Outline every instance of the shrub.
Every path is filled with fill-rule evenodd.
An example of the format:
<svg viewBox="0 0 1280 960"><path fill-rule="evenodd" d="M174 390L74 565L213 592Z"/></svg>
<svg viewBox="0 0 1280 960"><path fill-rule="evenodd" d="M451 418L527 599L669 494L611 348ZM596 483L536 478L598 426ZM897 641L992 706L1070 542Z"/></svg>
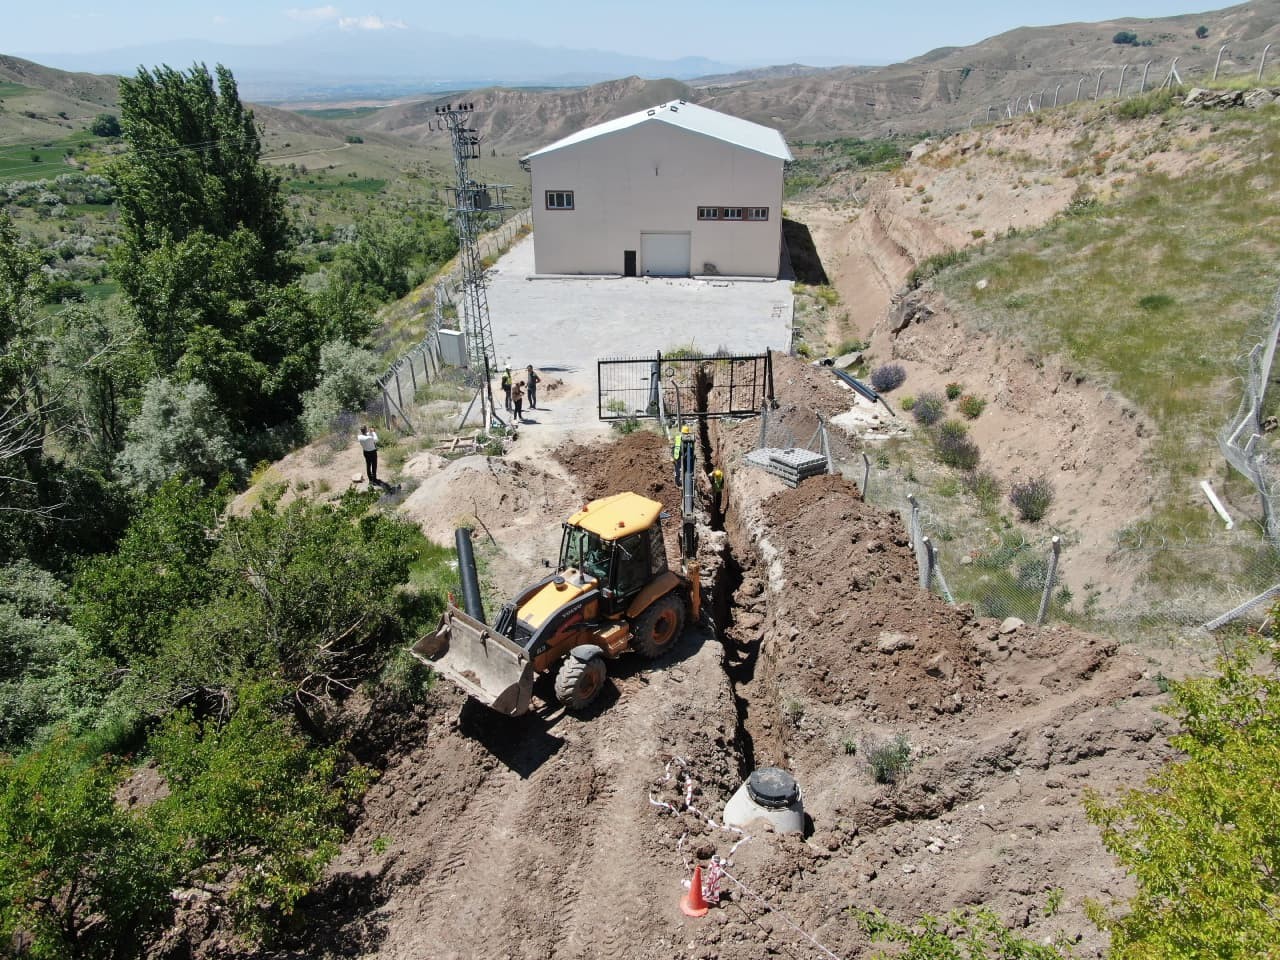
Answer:
<svg viewBox="0 0 1280 960"><path fill-rule="evenodd" d="M903 384L907 376L905 368L901 364L889 363L877 367L872 373L870 378L873 388L879 392L890 392Z"/></svg>
<svg viewBox="0 0 1280 960"><path fill-rule="evenodd" d="M1119 31L1112 38L1113 43L1119 45L1138 45L1138 37L1134 32L1128 31Z"/></svg>
<svg viewBox="0 0 1280 960"><path fill-rule="evenodd" d="M123 482L137 492L150 493L171 477L186 476L211 487L224 472L243 475L245 466L231 441L232 426L218 409L211 391L199 380L181 384L165 379L154 379L146 385L140 411L129 424L126 443L116 461Z"/></svg>
<svg viewBox="0 0 1280 960"><path fill-rule="evenodd" d="M965 425L959 421L948 420L939 425L935 441L935 454L942 463L966 471L973 471L979 462L980 454L978 447L969 437Z"/></svg>
<svg viewBox="0 0 1280 960"><path fill-rule="evenodd" d="M106 138L121 136L121 129L119 121L115 114L103 113L96 116L90 125L89 130L94 136Z"/></svg>
<svg viewBox="0 0 1280 960"><path fill-rule="evenodd" d="M904 412L912 410L917 399L912 395L904 395L900 401L900 407Z"/></svg>
<svg viewBox="0 0 1280 960"><path fill-rule="evenodd" d="M1201 25L1196 28L1195 35L1197 39L1204 39L1208 37L1209 33L1207 26Z"/></svg>
<svg viewBox="0 0 1280 960"><path fill-rule="evenodd" d="M379 369L379 361L373 353L341 341L333 341L322 346L320 357L320 380L316 387L304 394L302 421L308 438L314 440L332 431L341 414L360 412L372 394Z"/></svg>
<svg viewBox="0 0 1280 960"><path fill-rule="evenodd" d="M941 420L944 414L944 403L941 397L935 393L927 392L919 395L916 399L911 411L916 421L926 426L930 426Z"/></svg>
<svg viewBox="0 0 1280 960"><path fill-rule="evenodd" d="M1002 487L997 477L988 470L973 470L966 473L963 478L964 487L983 505L990 505L999 499L1002 493Z"/></svg>
<svg viewBox="0 0 1280 960"><path fill-rule="evenodd" d="M863 752L875 782L882 784L895 783L910 770L912 763L910 743L904 734L899 734L889 740L878 740L863 744Z"/></svg>
<svg viewBox="0 0 1280 960"><path fill-rule="evenodd" d="M946 396L948 400L954 400L963 393L963 386L956 382L951 382L946 385L945 390Z"/></svg>
<svg viewBox="0 0 1280 960"><path fill-rule="evenodd" d="M959 401L958 408L961 414L966 418L972 420L977 418L984 410L987 402L985 399L975 395L968 394L961 397Z"/></svg>
<svg viewBox="0 0 1280 960"><path fill-rule="evenodd" d="M1021 519L1028 522L1037 522L1045 516L1053 500L1053 487L1046 477L1040 476L1013 485L1010 491L1009 500L1017 510Z"/></svg>

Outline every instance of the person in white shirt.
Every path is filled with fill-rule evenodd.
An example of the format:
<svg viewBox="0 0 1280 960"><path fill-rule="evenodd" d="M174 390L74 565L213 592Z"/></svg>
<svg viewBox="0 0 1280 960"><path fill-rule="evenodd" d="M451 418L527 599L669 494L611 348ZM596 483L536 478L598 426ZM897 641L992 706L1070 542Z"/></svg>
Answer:
<svg viewBox="0 0 1280 960"><path fill-rule="evenodd" d="M378 435L367 424L362 427L357 439L362 449L364 457L368 479L371 486L378 484L377 473L377 453Z"/></svg>

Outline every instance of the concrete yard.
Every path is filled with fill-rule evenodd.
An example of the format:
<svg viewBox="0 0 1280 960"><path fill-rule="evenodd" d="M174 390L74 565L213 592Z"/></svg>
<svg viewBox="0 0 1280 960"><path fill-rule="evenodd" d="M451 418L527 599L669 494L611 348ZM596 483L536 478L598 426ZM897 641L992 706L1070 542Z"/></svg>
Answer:
<svg viewBox="0 0 1280 960"><path fill-rule="evenodd" d="M722 347L736 353L759 353L768 348L785 351L789 348L793 297L789 281L744 281L655 278L603 278L529 279L534 273L533 238L527 237L512 248L491 270L488 291L496 353L500 363L553 369L567 380L595 379L594 360L603 357L649 356L656 351L689 344L710 353Z"/></svg>

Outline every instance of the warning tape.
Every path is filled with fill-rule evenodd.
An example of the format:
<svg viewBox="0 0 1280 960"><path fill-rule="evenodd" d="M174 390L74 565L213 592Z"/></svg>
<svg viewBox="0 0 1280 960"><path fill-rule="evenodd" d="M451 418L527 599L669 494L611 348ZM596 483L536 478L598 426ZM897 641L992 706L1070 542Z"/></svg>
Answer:
<svg viewBox="0 0 1280 960"><path fill-rule="evenodd" d="M675 782L678 787L683 780L682 811L674 804L656 798L651 791L647 799L652 806L665 809L677 816L684 812L692 813L713 829L724 830L740 837L729 850L729 856L752 837L739 828L718 823L694 805L692 798L697 785L688 769L690 764L682 757L673 757L665 765L662 783ZM728 870L725 865L727 859L712 855L710 865L703 875L703 898L709 902L719 902L721 879L726 878L736 885L743 893L778 917L831 960L843 959L798 925L782 910L751 889ZM684 851L684 843L688 836L687 830L679 839L676 845L686 869L691 871L692 865ZM681 770L676 776L672 776L672 764L680 764Z"/></svg>
<svg viewBox="0 0 1280 960"><path fill-rule="evenodd" d="M677 787L683 779L683 810L677 809L675 805L655 798L651 791L648 797L649 803L654 806L665 809L678 816L684 812L692 813L713 830L723 830L739 837L726 855L731 857L740 846L752 838L746 832L739 828L719 823L704 813L692 802L696 784L688 769L689 763L682 757L674 757L665 764L662 783L676 782ZM681 854L686 869L691 869L692 865L684 854L683 846L688 835L685 831L677 842L677 849ZM681 769L678 775L672 777L672 764L680 764Z"/></svg>

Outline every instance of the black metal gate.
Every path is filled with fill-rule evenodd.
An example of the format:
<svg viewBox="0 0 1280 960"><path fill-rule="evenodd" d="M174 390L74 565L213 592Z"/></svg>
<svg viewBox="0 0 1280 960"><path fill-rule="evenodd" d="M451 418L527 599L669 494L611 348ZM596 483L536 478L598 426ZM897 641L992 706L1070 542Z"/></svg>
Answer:
<svg viewBox="0 0 1280 960"><path fill-rule="evenodd" d="M619 420L631 418L721 417L757 415L765 402L773 400L773 386L771 352L755 355L664 356L660 353L644 358L610 358L598 360L598 413L601 420Z"/></svg>

